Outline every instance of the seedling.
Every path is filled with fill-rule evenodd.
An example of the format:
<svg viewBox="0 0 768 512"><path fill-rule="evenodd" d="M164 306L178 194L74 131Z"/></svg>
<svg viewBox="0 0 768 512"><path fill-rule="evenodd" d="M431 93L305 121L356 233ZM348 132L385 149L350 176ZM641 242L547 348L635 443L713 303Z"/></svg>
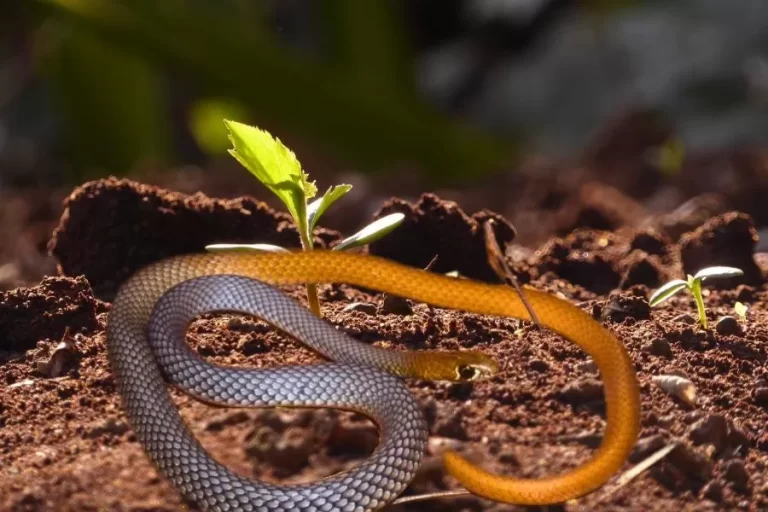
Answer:
<svg viewBox="0 0 768 512"><path fill-rule="evenodd" d="M739 301L734 304L734 310L735 312L743 322L747 321L748 306Z"/></svg>
<svg viewBox="0 0 768 512"><path fill-rule="evenodd" d="M649 301L650 306L654 307L668 299L678 292L683 289L688 289L694 297L697 307L700 322L703 328L707 329L707 321L702 294L702 282L707 278L721 278L734 277L743 275L743 270L736 268L723 266L707 267L699 271L694 276L688 275L687 280L677 279L671 281L667 283L654 292Z"/></svg>
<svg viewBox="0 0 768 512"><path fill-rule="evenodd" d="M308 174L304 172L294 153L265 130L225 119L230 139L234 147L228 152L280 199L284 204L293 218L298 230L302 250L309 251L313 249L313 233L318 221L331 205L350 191L353 186L346 184L331 186L322 197L308 203L317 193L316 185L308 180ZM366 245L385 236L399 225L404 219L404 214L394 213L378 219L340 242L332 250L340 251ZM289 252L286 248L273 244L216 244L205 246L208 251L236 251ZM309 307L317 316L321 316L316 284L306 284Z"/></svg>

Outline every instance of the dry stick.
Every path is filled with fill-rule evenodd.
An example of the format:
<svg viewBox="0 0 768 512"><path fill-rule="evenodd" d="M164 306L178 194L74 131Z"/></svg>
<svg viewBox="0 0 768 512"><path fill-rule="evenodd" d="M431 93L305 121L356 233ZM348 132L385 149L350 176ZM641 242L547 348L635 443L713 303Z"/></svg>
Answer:
<svg viewBox="0 0 768 512"><path fill-rule="evenodd" d="M639 463L622 474L616 481L616 485L608 490L597 499L595 503L599 503L614 494L615 492L624 487L637 477L654 465L661 461L665 457L675 448L680 444L677 442L671 442L670 444L658 450Z"/></svg>
<svg viewBox="0 0 768 512"><path fill-rule="evenodd" d="M463 490L449 490L447 491L442 491L431 493L402 497L395 500L391 505L398 505L441 498L453 497L468 496L473 495L469 491Z"/></svg>
<svg viewBox="0 0 768 512"><path fill-rule="evenodd" d="M523 291L516 278L507 264L494 233L492 227L493 219L489 219L484 223L485 245L489 264L502 281L513 285L517 291L533 322L539 328L541 325L532 307L528 301Z"/></svg>

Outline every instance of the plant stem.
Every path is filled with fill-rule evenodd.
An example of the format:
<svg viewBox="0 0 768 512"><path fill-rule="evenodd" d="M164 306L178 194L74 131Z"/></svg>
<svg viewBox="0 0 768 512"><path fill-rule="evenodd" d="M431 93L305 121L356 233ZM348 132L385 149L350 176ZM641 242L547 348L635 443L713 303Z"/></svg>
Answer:
<svg viewBox="0 0 768 512"><path fill-rule="evenodd" d="M696 302L699 318L700 322L704 329L708 328L707 327L707 319L703 300L701 290L701 281L697 279L693 281L691 286L691 290Z"/></svg>
<svg viewBox="0 0 768 512"><path fill-rule="evenodd" d="M318 317L322 318L321 310L317 293L317 287L315 283L306 283L307 297L310 310ZM313 250L313 242L312 237L308 232L308 227L298 227L302 248L305 251L309 251Z"/></svg>

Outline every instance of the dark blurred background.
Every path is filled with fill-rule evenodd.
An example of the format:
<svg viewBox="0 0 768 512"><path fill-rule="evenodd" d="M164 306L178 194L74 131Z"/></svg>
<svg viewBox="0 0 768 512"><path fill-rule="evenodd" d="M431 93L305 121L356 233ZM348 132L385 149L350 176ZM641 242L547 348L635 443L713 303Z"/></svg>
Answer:
<svg viewBox="0 0 768 512"><path fill-rule="evenodd" d="M108 176L129 177L183 191L229 196L251 194L275 204L273 198L226 153L229 145L222 121L224 117L264 127L291 147L321 190L341 181L356 187L324 221L343 231L361 225L391 194L411 198L432 190L470 210L491 207L521 225L523 236L539 229L541 237L552 233L523 210L558 209L588 181L600 180L652 211L666 211L698 195L715 190L753 215L760 226L768 223L768 210L760 196L768 187L768 157L762 148L768 132L768 3L763 0L377 0L163 0L8 0L0 4L0 195L3 235L19 245L38 218L40 224L28 243L40 253L65 196L82 181Z"/></svg>
<svg viewBox="0 0 768 512"><path fill-rule="evenodd" d="M229 146L220 118L227 117L264 126L293 147L307 167L377 172L405 169L420 172L439 183L484 176L513 167L520 154L568 155L582 147L602 120L627 106L653 108L671 117L687 149L722 147L764 139L768 128L768 4L760 0L692 0L675 2L644 0L416 0L359 2L354 0L165 0L33 0L5 3L0 9L0 183L71 182L112 174L121 175L186 166L214 167Z"/></svg>

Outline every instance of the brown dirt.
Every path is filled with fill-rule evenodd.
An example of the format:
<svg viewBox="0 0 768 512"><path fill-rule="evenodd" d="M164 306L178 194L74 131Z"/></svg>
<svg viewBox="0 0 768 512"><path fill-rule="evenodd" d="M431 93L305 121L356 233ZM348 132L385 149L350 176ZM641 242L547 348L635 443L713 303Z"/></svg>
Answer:
<svg viewBox="0 0 768 512"><path fill-rule="evenodd" d="M623 487L614 482L563 510L759 510L768 508L768 296L765 258L753 254L757 237L750 215L728 211L690 226L690 215L652 217L651 222L628 222L619 207L605 208L607 223L594 226L586 214L574 223L600 228L568 230L536 247L516 245L512 226L489 210L470 215L434 195L424 195L413 204L394 198L376 214L404 211L408 222L370 251L422 268L437 254L436 271L456 270L481 279L494 279L484 257L480 224L489 217L497 220L496 233L519 280L573 301L618 335L631 353L642 386L643 428L640 442L625 470L674 439L681 444L661 462ZM220 200L178 194L119 179L88 183L72 194L50 245L64 275L0 295L0 383L0 510L191 510L152 467L132 434L117 397L105 353L104 329L109 309L108 298L123 279L140 266L164 256L202 249L207 242L257 241L296 246L296 234L287 217L252 199ZM429 454L407 494L454 488L435 455L444 446L456 447L491 471L530 477L552 475L582 463L599 443L604 427L602 385L587 356L570 342L524 323L413 304L411 308L392 308L385 297L343 285L323 285L320 293L328 320L364 342L407 349L474 349L486 351L501 362L502 372L489 381L470 385L409 382L428 419L431 437ZM377 441L375 426L361 417L333 411L236 411L210 407L173 391L185 420L215 457L243 475L270 481L310 481L355 464L371 452ZM314 362L318 356L258 320L212 313L193 323L187 340L202 355L215 363L260 366ZM666 280L710 264L737 264L747 272L742 279L708 284L705 295L711 330L696 328L694 301L682 294L653 310L646 303L651 290ZM464 497L395 507L391 510L512 511L520 508ZM694 407L664 393L651 379L662 374L686 375L698 388L699 401ZM733 314L736 300L749 305L747 320L719 320ZM317 243L332 244L339 234L323 230ZM300 288L285 289L304 304Z"/></svg>

